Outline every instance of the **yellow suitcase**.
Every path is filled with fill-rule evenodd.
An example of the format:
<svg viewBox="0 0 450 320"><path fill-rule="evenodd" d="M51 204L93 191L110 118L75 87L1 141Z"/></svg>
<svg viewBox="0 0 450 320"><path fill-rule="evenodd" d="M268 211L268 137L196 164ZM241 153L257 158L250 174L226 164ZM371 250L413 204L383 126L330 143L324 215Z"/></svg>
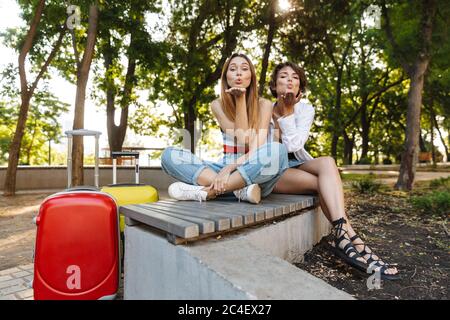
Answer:
<svg viewBox="0 0 450 320"><path fill-rule="evenodd" d="M150 185L139 184L139 152L112 152L113 164L113 184L102 188L101 191L105 192L114 197L118 205L136 204L153 202L158 201L158 194L157 189ZM136 159L135 170L136 184L131 184L125 183L117 184L117 158L126 156L130 156ZM120 230L122 234L125 226L125 217L120 213Z"/></svg>

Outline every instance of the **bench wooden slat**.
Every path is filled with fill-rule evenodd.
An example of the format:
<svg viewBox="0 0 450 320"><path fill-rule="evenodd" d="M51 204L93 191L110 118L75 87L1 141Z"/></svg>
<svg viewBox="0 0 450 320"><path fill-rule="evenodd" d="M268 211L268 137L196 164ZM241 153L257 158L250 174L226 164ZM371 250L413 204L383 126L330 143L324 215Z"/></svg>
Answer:
<svg viewBox="0 0 450 320"><path fill-rule="evenodd" d="M279 205L287 205L288 207L288 209L286 213L289 213L294 212L298 210L297 208L301 207L301 202L300 204L296 201L293 199L289 201L289 200L277 197L276 199L274 196L273 198L271 194L266 200L271 203Z"/></svg>
<svg viewBox="0 0 450 320"><path fill-rule="evenodd" d="M231 228L239 227L243 225L243 219L242 215L230 212L226 210L221 209L216 206L211 206L212 201L208 206L206 202L201 203L190 201L178 201L162 200L161 203L163 203L181 208L185 208L188 210L193 210L197 212L202 212L212 214L218 214L222 216L228 216L231 220Z"/></svg>
<svg viewBox="0 0 450 320"><path fill-rule="evenodd" d="M199 226L196 224L188 222L187 221L169 216L145 209L142 208L135 205L126 205L120 207L120 212L124 214L125 216L143 223L157 228L180 237L184 238L188 238L197 237L199 234Z"/></svg>
<svg viewBox="0 0 450 320"><path fill-rule="evenodd" d="M286 207L287 210L283 210L284 214L286 213L290 213L297 210L298 204L297 206L297 201L292 199L289 201L282 198L276 197L272 197L271 195L264 200L272 204L281 206L284 208Z"/></svg>
<svg viewBox="0 0 450 320"><path fill-rule="evenodd" d="M205 234L214 232L215 230L214 225L215 227L215 225L214 221L204 219L196 217L191 216L191 215L175 213L168 210L163 210L154 206L150 206L147 204L137 204L136 206L140 207L144 209L153 211L159 213L174 217L180 219L185 220L189 222L195 223L199 226L199 230L201 234Z"/></svg>
<svg viewBox="0 0 450 320"><path fill-rule="evenodd" d="M216 208L222 212L239 215L243 217L245 225L255 223L255 213L247 208L241 206L236 202L232 201L216 200L212 200L212 201L204 203L202 207L208 208L213 207L214 211ZM230 205L233 206L231 209Z"/></svg>
<svg viewBox="0 0 450 320"><path fill-rule="evenodd" d="M243 217L245 225L254 223L256 221L263 219L263 213L260 208L260 210L255 212L254 208L248 207L243 206L237 202L232 201L218 200L212 200L212 201L202 204L203 207L208 209L212 208L214 210L220 210L220 212L224 212L230 214L239 215Z"/></svg>
<svg viewBox="0 0 450 320"><path fill-rule="evenodd" d="M250 224L256 221L260 221L264 220L265 216L265 210L261 208L256 208L256 205L247 204L241 205L240 203L232 201L225 201L214 200L200 203L195 203L187 201L182 202L190 207L196 206L204 209L209 211L213 210L220 213L235 216L241 216L244 220L244 224Z"/></svg>
<svg viewBox="0 0 450 320"><path fill-rule="evenodd" d="M270 201L282 201L286 203L295 203L296 210L300 210L314 205L314 200L311 196L299 195L276 194L271 194L268 198L267 200Z"/></svg>
<svg viewBox="0 0 450 320"><path fill-rule="evenodd" d="M273 216L277 217L282 215L286 212L287 213L289 209L289 207L288 205L276 204L271 203L264 200L262 200L260 204L262 206L265 208L272 208L273 212Z"/></svg>
<svg viewBox="0 0 450 320"><path fill-rule="evenodd" d="M274 193L268 196L269 200L270 199L272 198L277 199L282 199L287 200L291 202L295 202L312 201L314 200L314 196L304 195L298 195L282 194L278 194Z"/></svg>
<svg viewBox="0 0 450 320"><path fill-rule="evenodd" d="M261 206L244 202L233 201L219 200L214 200L210 202L210 205L217 204L222 206L231 212L235 212L241 214L241 212L245 212L246 215L253 215L253 221L256 222L262 221L269 218L273 217L273 210L270 208L265 208Z"/></svg>
<svg viewBox="0 0 450 320"><path fill-rule="evenodd" d="M225 230L230 229L231 225L231 221L230 217L225 216L213 213L209 213L187 210L185 208L176 206L172 203L167 204L162 201L158 201L153 203L148 203L148 205L156 208L160 208L162 210L167 210L174 213L187 215L206 219L214 221L216 231L221 231Z"/></svg>

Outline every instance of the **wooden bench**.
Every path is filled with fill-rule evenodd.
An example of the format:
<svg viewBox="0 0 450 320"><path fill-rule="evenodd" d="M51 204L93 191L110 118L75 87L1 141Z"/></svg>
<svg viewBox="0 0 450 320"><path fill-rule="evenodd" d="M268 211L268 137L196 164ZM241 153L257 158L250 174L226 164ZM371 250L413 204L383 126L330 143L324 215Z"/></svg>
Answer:
<svg viewBox="0 0 450 320"><path fill-rule="evenodd" d="M138 205L127 205L119 208L126 217L124 271L124 299L190 300L217 299L221 300L274 299L352 299L352 297L293 265L302 261L305 253L330 232L330 224L319 208L317 198L312 196L272 194L257 205L225 199L203 202L163 200L153 203Z"/></svg>
<svg viewBox="0 0 450 320"><path fill-rule="evenodd" d="M182 244L218 235L270 221L284 219L288 216L298 214L305 210L315 207L318 203L318 198L304 195L272 194L257 205L234 200L218 200L203 202L166 200L162 200L152 203L120 206L120 212L125 215L127 225L144 224L165 233L168 241L174 244Z"/></svg>

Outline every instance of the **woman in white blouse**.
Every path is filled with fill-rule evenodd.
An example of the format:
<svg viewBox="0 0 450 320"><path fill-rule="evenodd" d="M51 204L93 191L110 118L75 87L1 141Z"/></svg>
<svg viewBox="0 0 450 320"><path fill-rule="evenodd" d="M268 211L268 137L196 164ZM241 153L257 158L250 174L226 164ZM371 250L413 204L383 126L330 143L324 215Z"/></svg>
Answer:
<svg viewBox="0 0 450 320"><path fill-rule="evenodd" d="M274 136L275 141L281 140L288 152L289 166L275 186L273 192L293 194L318 193L321 207L328 220L333 224L334 240L331 244L334 252L352 266L365 272L370 267L379 270L382 278L394 280L399 278L397 269L385 263L368 248L352 228L345 212L343 187L339 172L334 159L328 156L315 159L304 149L314 117L314 109L311 104L299 101L304 93L307 82L303 69L292 62L285 62L277 65L272 74L270 84L270 89L273 95L277 100L273 109L273 122L276 130Z"/></svg>

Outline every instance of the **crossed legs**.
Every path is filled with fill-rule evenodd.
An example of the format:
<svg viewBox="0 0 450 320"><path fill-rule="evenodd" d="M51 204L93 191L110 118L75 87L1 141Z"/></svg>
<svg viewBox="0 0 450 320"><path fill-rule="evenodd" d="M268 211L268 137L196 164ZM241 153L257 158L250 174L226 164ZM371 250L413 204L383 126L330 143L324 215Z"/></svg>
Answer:
<svg viewBox="0 0 450 320"><path fill-rule="evenodd" d="M207 194L207 199L214 199L217 195L212 188L210 188L218 173L213 170L209 168L205 168L200 174L197 179L197 184L206 187L202 190L207 191L208 195ZM224 188L224 193L236 190L243 188L246 184L240 173L238 171L234 171L230 176L227 183Z"/></svg>

